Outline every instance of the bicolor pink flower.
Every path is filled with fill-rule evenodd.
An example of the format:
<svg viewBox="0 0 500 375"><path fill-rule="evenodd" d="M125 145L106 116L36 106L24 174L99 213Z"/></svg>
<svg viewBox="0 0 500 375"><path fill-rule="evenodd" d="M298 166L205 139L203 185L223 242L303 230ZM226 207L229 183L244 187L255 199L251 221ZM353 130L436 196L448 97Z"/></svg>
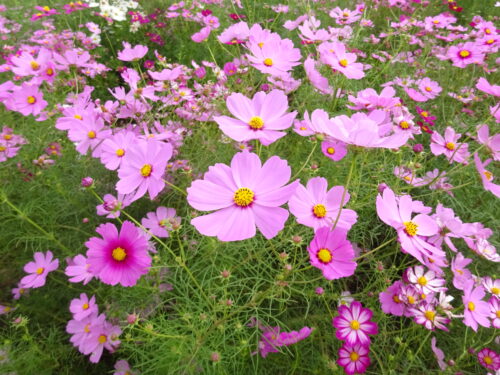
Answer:
<svg viewBox="0 0 500 375"><path fill-rule="evenodd" d="M65 274L69 277L69 281L73 283L81 282L85 285L93 279L94 275L91 273L89 271L90 264L88 262L86 257L80 254L71 259L70 257L66 259L68 265L65 270Z"/></svg>
<svg viewBox="0 0 500 375"><path fill-rule="evenodd" d="M463 323L467 326L471 327L474 331L477 331L479 325L486 327L490 327L491 324L489 319L490 311L489 304L481 299L485 296L484 288L482 285L475 287L473 279L470 279L464 286L462 299L464 306L464 318Z"/></svg>
<svg viewBox="0 0 500 375"><path fill-rule="evenodd" d="M500 300L497 296L492 296L488 301L490 309L490 317L492 321L493 327L497 329L500 329Z"/></svg>
<svg viewBox="0 0 500 375"><path fill-rule="evenodd" d="M338 354L337 364L342 367L347 375L361 374L365 373L367 368L371 363L369 355L370 347L360 344L351 345L347 343L343 343L345 344L339 349Z"/></svg>
<svg viewBox="0 0 500 375"><path fill-rule="evenodd" d="M181 222L181 218L176 215L176 210L173 208L168 208L161 206L157 208L156 212L149 212L146 216L146 218L143 218L141 222L142 226L148 229L153 235L161 238L165 238L169 237L169 232L179 228Z"/></svg>
<svg viewBox="0 0 500 375"><path fill-rule="evenodd" d="M321 143L321 149L324 155L330 159L334 161L340 161L346 156L347 152L347 147L345 143L340 141L334 140L330 138Z"/></svg>
<svg viewBox="0 0 500 375"><path fill-rule="evenodd" d="M133 47L132 47L130 43L126 42L122 42L124 48L123 50L118 52L117 58L122 61L131 61L138 60L145 56L146 55L148 51L148 47L141 45L137 45Z"/></svg>
<svg viewBox="0 0 500 375"><path fill-rule="evenodd" d="M381 304L382 311L387 314L391 314L397 316L402 316L405 310L405 306L403 302L399 297L403 283L399 280L395 282L384 291L379 293L379 300Z"/></svg>
<svg viewBox="0 0 500 375"><path fill-rule="evenodd" d="M436 328L446 331L449 331L446 325L451 321L448 318L438 315L435 306L429 303L424 303L414 308L410 308L407 312L411 313L414 319L415 323L422 325L429 330L433 330Z"/></svg>
<svg viewBox="0 0 500 375"><path fill-rule="evenodd" d="M440 249L426 242L427 237L435 235L439 229L436 223L430 216L420 213L412 218L412 214L415 210L416 204L409 195L403 195L397 199L393 191L387 187L380 196L379 194L376 201L377 213L380 219L397 230L399 242L403 251L412 255L422 263L425 264L424 257L430 258L435 262L440 259L445 259L445 253Z"/></svg>
<svg viewBox="0 0 500 375"><path fill-rule="evenodd" d="M500 355L491 349L489 348L483 348L482 350L477 353L478 359L481 365L486 368L493 371L497 371L500 370Z"/></svg>
<svg viewBox="0 0 500 375"><path fill-rule="evenodd" d="M81 293L79 298L72 299L69 307L70 311L73 315L73 319L80 321L81 320L87 317L98 313L98 307L95 301L95 296L93 296L89 299L85 293Z"/></svg>
<svg viewBox="0 0 500 375"><path fill-rule="evenodd" d="M262 91L256 93L252 100L240 93L233 93L226 99L226 104L231 114L237 118L233 118L226 116L215 116L214 119L223 133L229 137L239 142L248 141L254 139L258 139L262 144L267 146L287 134L283 131L291 126L297 114L295 111L287 113L288 108L288 99L284 92L280 90L273 90L268 94Z"/></svg>
<svg viewBox="0 0 500 375"><path fill-rule="evenodd" d="M328 135L347 144L369 148L398 148L406 144L410 135L409 133L401 132L391 134L392 130L392 124L386 122L386 115L385 111L379 110L375 110L368 114L358 112L350 117L343 115L337 116L330 119L330 125L326 130Z"/></svg>
<svg viewBox="0 0 500 375"><path fill-rule="evenodd" d="M500 298L500 279L492 279L491 277L487 276L482 279L482 284L488 293L490 293L494 296L498 298Z"/></svg>
<svg viewBox="0 0 500 375"><path fill-rule="evenodd" d="M88 262L90 266L89 270L105 284L113 285L120 284L123 286L134 286L139 278L148 272L151 265L151 259L148 253L148 241L141 231L132 223L128 221L124 221L119 233L115 225L111 223L101 224L96 230L103 238L94 237L90 238L85 244L88 249L87 254Z"/></svg>
<svg viewBox="0 0 500 375"><path fill-rule="evenodd" d="M476 152L474 155L474 162L477 170L481 178L484 189L493 193L496 197L500 198L500 185L495 184L492 182L494 178L493 173L487 170L486 171L486 166L491 163L492 159L485 160L485 162L483 163Z"/></svg>
<svg viewBox="0 0 500 375"><path fill-rule="evenodd" d="M339 306L338 311L339 315L333 318L332 324L336 329L336 337L340 340L345 340L347 344L353 345L360 344L367 347L370 343L370 339L369 335L376 335L378 332L378 328L377 323L371 321L374 312L367 308L363 308L360 302L355 301L351 303L350 307L343 305Z"/></svg>
<svg viewBox="0 0 500 375"><path fill-rule="evenodd" d="M346 45L340 42L323 42L318 48L320 55L320 60L325 64L344 75L349 79L360 79L364 77L363 64L356 62L357 58L356 54L346 52Z"/></svg>
<svg viewBox="0 0 500 375"><path fill-rule="evenodd" d="M437 276L435 272L431 270L427 270L422 266L418 265L407 269L404 276L407 281L415 286L418 291L426 295L432 293L437 293L441 291L446 291L446 288L443 286L446 284L446 280L442 278Z"/></svg>
<svg viewBox="0 0 500 375"><path fill-rule="evenodd" d="M172 146L168 143L161 142L151 139L149 140L139 140L131 147L127 151L121 164L118 174L119 180L116 185L117 191L122 194L129 194L134 193L133 200L139 199L148 192L150 199L154 199L163 189L165 185L163 178L168 161L172 155Z"/></svg>
<svg viewBox="0 0 500 375"><path fill-rule="evenodd" d="M462 135L454 132L456 131L451 127L447 127L444 134L444 137L437 132L436 131L432 133L430 148L433 154L437 156L444 154L448 159L450 163L455 161L460 163L467 164L467 159L470 154L468 150L468 143L459 143L458 140Z"/></svg>
<svg viewBox="0 0 500 375"><path fill-rule="evenodd" d="M465 68L467 65L475 63L482 63L484 59L484 55L478 47L474 42L466 42L466 43L454 46L449 47L447 52L447 56L452 62L454 66L461 68Z"/></svg>
<svg viewBox="0 0 500 375"><path fill-rule="evenodd" d="M336 228L332 231L327 227L322 227L317 230L313 239L308 248L311 265L321 270L325 278L329 280L337 279L353 275L357 265L354 260L355 254L352 245L347 239L347 233L345 229Z"/></svg>
<svg viewBox="0 0 500 375"><path fill-rule="evenodd" d="M255 236L257 226L266 239L270 239L277 235L283 228L288 216L288 211L280 207L288 201L297 187L298 180L285 186L289 181L291 174L291 170L286 161L274 156L269 159L262 165L258 155L244 151L234 155L230 166L219 163L209 168L203 179L195 180L187 190L188 194L187 199L190 205L197 210L206 211L216 211L210 214L194 218L191 222L201 234L208 236L215 236L222 241L234 241L247 239Z"/></svg>
<svg viewBox="0 0 500 375"><path fill-rule="evenodd" d="M41 252L36 252L34 255L34 261L27 263L24 267L24 271L29 274L21 279L20 284L22 288L38 288L45 285L48 273L57 269L59 265L59 259L53 259L53 254L51 251L47 251L45 254Z"/></svg>
<svg viewBox="0 0 500 375"><path fill-rule="evenodd" d="M268 38L265 42L253 43L248 43L248 47L249 53L247 57L251 65L263 73L275 76L281 76L293 69L293 67L299 65L301 57L300 49L294 47L293 42L289 39L282 39L279 37Z"/></svg>
<svg viewBox="0 0 500 375"><path fill-rule="evenodd" d="M313 228L317 230L322 227L329 227L333 229L334 223L336 228L343 229L347 232L357 220L357 215L355 211L342 208L349 202L350 196L343 186L335 186L328 190L328 183L326 179L322 177L315 177L309 180L306 187L301 184L298 185L294 195L290 198L289 205L290 212L296 217L299 223Z"/></svg>

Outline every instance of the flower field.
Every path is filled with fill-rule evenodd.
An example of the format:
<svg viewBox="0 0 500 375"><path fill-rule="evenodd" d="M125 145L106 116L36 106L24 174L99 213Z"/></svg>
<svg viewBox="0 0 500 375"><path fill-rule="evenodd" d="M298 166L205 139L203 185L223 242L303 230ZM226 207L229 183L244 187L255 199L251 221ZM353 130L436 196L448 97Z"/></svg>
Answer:
<svg viewBox="0 0 500 375"><path fill-rule="evenodd" d="M500 3L495 1L449 0L266 0L105 0L65 1L4 0L0 13L0 374L389 374L500 374L500 284L498 263L500 127Z"/></svg>

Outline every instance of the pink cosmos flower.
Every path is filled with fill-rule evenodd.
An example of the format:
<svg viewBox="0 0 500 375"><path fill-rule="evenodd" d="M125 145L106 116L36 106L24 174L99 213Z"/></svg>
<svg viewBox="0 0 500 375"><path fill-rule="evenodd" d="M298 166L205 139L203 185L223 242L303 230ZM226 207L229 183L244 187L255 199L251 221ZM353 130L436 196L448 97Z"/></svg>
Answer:
<svg viewBox="0 0 500 375"><path fill-rule="evenodd" d="M495 184L492 182L494 178L493 174L487 170L486 171L486 166L491 163L492 159L488 159L483 163L476 152L474 155L474 162L477 170L481 178L484 189L493 193L496 197L500 198L500 185Z"/></svg>
<svg viewBox="0 0 500 375"><path fill-rule="evenodd" d="M492 296L488 301L490 309L490 316L489 316L492 321L493 327L497 329L500 329L500 300L497 296Z"/></svg>
<svg viewBox="0 0 500 375"><path fill-rule="evenodd" d="M411 308L407 311L413 315L415 323L422 325L429 330L433 330L436 328L446 331L449 331L446 325L451 321L447 317L439 316L434 305L428 303L424 303L415 308Z"/></svg>
<svg viewBox="0 0 500 375"><path fill-rule="evenodd" d="M429 99L433 99L437 97L442 90L442 89L436 81L434 81L427 77L424 78L418 81L418 87L421 92L425 97Z"/></svg>
<svg viewBox="0 0 500 375"><path fill-rule="evenodd" d="M493 160L500 161L500 134L497 134L490 136L489 127L485 124L483 125L479 125L476 127L477 131L477 142L487 147L488 152L492 154Z"/></svg>
<svg viewBox="0 0 500 375"><path fill-rule="evenodd" d="M80 321L81 320L93 314L98 314L98 307L95 301L95 296L93 296L89 299L85 293L81 293L79 298L72 299L70 306L70 311L73 315L73 319Z"/></svg>
<svg viewBox="0 0 500 375"><path fill-rule="evenodd" d="M94 278L93 274L89 272L90 265L87 261L86 257L80 254L74 257L73 259L69 258L66 259L68 265L65 270L65 274L69 277L69 281L73 283L81 282L82 281L85 286L89 282Z"/></svg>
<svg viewBox="0 0 500 375"><path fill-rule="evenodd" d="M147 228L152 234L156 236L161 238L165 238L169 237L169 232L176 229L180 227L181 218L176 215L176 210L173 208L167 208L162 206L157 208L156 212L149 212L146 218L143 218L141 223L143 227Z"/></svg>
<svg viewBox="0 0 500 375"><path fill-rule="evenodd" d="M59 259L53 259L53 254L51 251L47 251L45 254L41 252L36 252L34 255L34 261L27 263L24 267L24 271L29 274L21 279L20 284L22 288L38 288L43 286L46 282L46 278L49 272L53 271L57 269L59 265Z"/></svg>
<svg viewBox="0 0 500 375"><path fill-rule="evenodd" d="M77 127L75 122L68 132L68 138L72 141L78 143L76 150L83 155L87 153L90 147L93 157L99 157L101 152L101 147L104 140L111 136L112 132L104 123L104 121L101 117L93 116L88 117L86 121L79 122Z"/></svg>
<svg viewBox="0 0 500 375"><path fill-rule="evenodd" d="M438 365L442 371L446 370L447 366L446 362L444 361L445 357L444 352L439 348L437 346L436 338L432 336L431 343L431 348L438 362Z"/></svg>
<svg viewBox="0 0 500 375"><path fill-rule="evenodd" d="M129 364L126 360L119 360L114 364L115 371L112 375L138 375L137 373L132 371Z"/></svg>
<svg viewBox="0 0 500 375"><path fill-rule="evenodd" d="M49 104L43 99L43 95L38 86L23 82L20 87L15 87L10 97L4 103L8 109L19 112L25 116L31 115L36 116L40 114L42 110Z"/></svg>
<svg viewBox="0 0 500 375"><path fill-rule="evenodd" d="M328 135L344 143L369 148L397 148L403 146L408 141L410 134L401 132L391 134L392 130L392 124L386 122L386 113L381 110L373 110L370 114L356 113L350 117L343 115L334 117L330 119L330 126L326 129Z"/></svg>
<svg viewBox="0 0 500 375"><path fill-rule="evenodd" d="M14 300L18 300L22 297L21 296L28 294L30 289L26 288L23 288L20 282L19 282L17 287L12 289L13 298Z"/></svg>
<svg viewBox="0 0 500 375"><path fill-rule="evenodd" d="M195 218L190 221L202 235L215 236L222 241L236 241L250 238L255 235L257 226L266 239L274 238L283 227L288 217L288 211L280 207L287 202L297 187L298 180L288 185L284 186L290 180L291 170L286 161L274 156L269 159L262 166L258 155L245 151L234 155L230 166L219 163L209 168L202 179L194 181L187 190L188 194L187 199L190 205L197 210L206 211L217 211L210 214Z"/></svg>
<svg viewBox="0 0 500 375"><path fill-rule="evenodd" d="M483 348L482 350L477 353L478 359L481 365L486 368L493 371L498 371L500 368L500 355L491 349L489 348Z"/></svg>
<svg viewBox="0 0 500 375"><path fill-rule="evenodd" d="M91 327L94 326L96 321L102 321L106 318L102 314L98 319L98 314L99 313L95 312L90 315L80 320L71 319L66 326L66 332L71 335L70 342L82 352L82 349L85 344L90 336L91 331Z"/></svg>
<svg viewBox="0 0 500 375"><path fill-rule="evenodd" d="M467 326L471 327L474 331L477 331L478 324L485 327L490 327L491 324L489 320L490 309L488 303L481 299L486 295L482 285L474 287L474 281L472 278L464 284L464 295L461 297L464 305L464 318L463 323Z"/></svg>
<svg viewBox="0 0 500 375"><path fill-rule="evenodd" d="M93 320L89 328L90 332L89 336L83 344L81 350L83 354L90 354L89 360L93 363L99 362L103 352L104 348L113 353L120 344L118 337L121 333L121 329L117 326L113 325L104 319L100 318L105 314L101 314L97 319Z"/></svg>
<svg viewBox="0 0 500 375"><path fill-rule="evenodd" d="M288 346L296 343L307 338L312 333L312 329L308 327L302 327L299 331L283 332L279 332L281 331L280 327L276 326L277 327L260 327L263 331L261 338L258 345L260 354L263 358L267 357L268 353L276 353L280 351L277 348L284 346Z"/></svg>
<svg viewBox="0 0 500 375"><path fill-rule="evenodd" d="M500 279L493 279L490 277L484 277L482 281L482 285L483 285L487 292L491 293L494 297L500 298Z"/></svg>
<svg viewBox="0 0 500 375"><path fill-rule="evenodd" d="M268 145L287 134L281 131L290 127L297 114L296 111L285 113L288 109L288 99L282 90L273 90L268 94L262 91L256 93L254 97L250 99L240 93L233 93L227 98L226 103L229 110L236 119L226 116L215 116L214 119L217 123L225 135L239 142L257 139L264 145Z"/></svg>
<svg viewBox="0 0 500 375"><path fill-rule="evenodd" d="M361 18L362 14L362 13L356 10L353 11L349 9L345 8L346 9L341 9L340 7L336 7L330 11L329 16L335 19L337 24L341 25L350 24L355 22Z"/></svg>
<svg viewBox="0 0 500 375"><path fill-rule="evenodd" d="M382 194L377 196L376 204L378 217L385 223L391 226L397 230L399 240L403 251L412 255L422 263L425 264L424 257L429 257L435 262L440 259L445 259L445 254L442 249L437 248L426 241L426 237L434 235L438 232L438 227L436 223L430 216L423 214L419 214L412 218L412 212L415 212L415 203L409 195L403 195L397 199L393 191L387 187Z"/></svg>
<svg viewBox="0 0 500 375"><path fill-rule="evenodd" d="M367 368L370 364L369 347L358 343L353 345L347 343L343 343L345 344L339 349L338 354L337 364L343 367L346 374L348 375L361 374L365 373Z"/></svg>
<svg viewBox="0 0 500 375"><path fill-rule="evenodd" d="M195 33L191 36L191 40L197 43L200 43L204 41L209 37L212 30L212 28L207 26L205 26L199 31Z"/></svg>
<svg viewBox="0 0 500 375"><path fill-rule="evenodd" d="M126 42L122 42L124 48L123 50L118 52L117 58L122 61L131 61L138 60L145 56L146 55L148 51L148 47L141 45L137 45L133 47L132 47L130 43Z"/></svg>
<svg viewBox="0 0 500 375"><path fill-rule="evenodd" d="M379 292L379 300L381 304L382 311L387 314L391 314L397 316L402 316L405 309L405 305L399 297L403 283L400 281L396 281L383 292Z"/></svg>
<svg viewBox="0 0 500 375"><path fill-rule="evenodd" d="M150 199L154 199L163 189L165 185L163 177L167 163L172 155L172 146L168 143L150 139L148 140L138 140L133 147L128 149L121 164L118 174L119 180L116 185L117 191L122 194L130 194L135 192L133 198L134 201L142 197L148 191Z"/></svg>
<svg viewBox="0 0 500 375"><path fill-rule="evenodd" d="M333 90L329 83L328 79L320 74L316 67L318 63L309 56L304 62L304 69L306 73L307 77L311 83L320 93L328 95L332 94Z"/></svg>
<svg viewBox="0 0 500 375"><path fill-rule="evenodd" d="M344 305L339 306L338 311L339 315L333 318L332 324L336 329L336 337L340 340L345 340L347 344L352 345L360 344L367 347L370 343L370 339L369 335L376 335L378 332L378 328L377 323L370 321L374 313L369 308L363 308L360 302L354 301L349 307Z"/></svg>
<svg viewBox="0 0 500 375"><path fill-rule="evenodd" d="M281 76L293 69L293 67L300 64L301 54L299 49L294 47L293 42L289 39L282 39L279 37L268 38L265 42L253 43L248 43L249 54L246 55L251 65L263 73L275 76Z"/></svg>
<svg viewBox="0 0 500 375"><path fill-rule="evenodd" d="M107 169L114 170L119 168L127 149L135 142L137 138L134 132L127 131L121 131L106 139L105 139L101 147L101 153L100 155L101 161Z"/></svg>
<svg viewBox="0 0 500 375"><path fill-rule="evenodd" d="M500 85L493 85L488 82L484 77L480 77L477 83L476 84L476 88L490 95L497 96L495 97L500 97Z"/></svg>
<svg viewBox="0 0 500 375"><path fill-rule="evenodd" d="M429 242L439 247L441 247L444 241L452 251L457 252L457 249L451 240L451 238L460 238L465 236L467 232L466 228L458 216L455 216L454 210L444 207L440 202L436 207L436 213L432 217L436 222L439 227L439 232L434 236L429 239ZM428 180L434 180L430 175Z"/></svg>
<svg viewBox="0 0 500 375"><path fill-rule="evenodd" d="M290 212L296 217L299 223L313 228L317 230L322 227L328 227L332 228L336 221L336 227L348 231L357 220L357 215L355 211L348 209L341 208L349 202L350 196L343 186L335 186L328 190L328 183L326 179L322 177L315 177L309 180L306 188L301 184L298 185L294 195L290 198L289 205ZM337 222L337 215L339 217Z"/></svg>
<svg viewBox="0 0 500 375"><path fill-rule="evenodd" d="M117 198L110 194L106 194L103 198L103 204L96 206L97 215L104 216L106 215L107 218L117 218L121 215L121 210L128 206L132 203L132 196L128 195L118 194Z"/></svg>
<svg viewBox="0 0 500 375"><path fill-rule="evenodd" d="M31 54L23 51L20 56L14 56L10 59L13 65L11 69L13 73L19 76L29 76L33 75L37 76L43 73L46 65L49 63L52 58L52 53L49 49L41 47L36 58Z"/></svg>
<svg viewBox="0 0 500 375"><path fill-rule="evenodd" d="M468 150L468 143L461 143L457 142L462 135L454 132L456 131L451 127L446 127L444 138L436 131L432 134L430 147L433 154L437 156L443 154L447 157L450 163L454 161L465 164L467 164L467 159L470 154Z"/></svg>
<svg viewBox="0 0 500 375"><path fill-rule="evenodd" d="M404 277L409 283L413 284L418 291L424 294L437 293L441 291L446 291L446 288L443 286L446 284L446 280L442 278L437 276L435 272L431 270L427 270L427 272L423 266L418 265L410 268L406 269Z"/></svg>
<svg viewBox="0 0 500 375"><path fill-rule="evenodd" d="M340 42L323 42L318 48L320 55L320 59L323 63L328 65L333 69L345 75L349 79L360 79L364 77L363 64L359 63L356 63L357 58L356 54L346 52L346 46Z"/></svg>
<svg viewBox="0 0 500 375"><path fill-rule="evenodd" d="M334 161L340 161L346 156L347 152L347 145L340 141L332 140L329 138L321 143L321 148L324 155L330 159Z"/></svg>
<svg viewBox="0 0 500 375"><path fill-rule="evenodd" d="M85 244L88 249L87 254L88 262L90 266L89 270L105 284L114 285L119 283L123 286L134 286L139 278L148 272L151 265L151 259L148 253L148 242L146 238L134 224L128 221L124 221L119 233L114 223L101 224L96 230L103 238L94 237L90 238Z"/></svg>
<svg viewBox="0 0 500 375"><path fill-rule="evenodd" d="M242 43L248 39L250 35L250 31L247 23L243 21L242 21L230 26L223 31L217 38L221 43L228 44L238 44Z"/></svg>
<svg viewBox="0 0 500 375"><path fill-rule="evenodd" d="M308 248L311 265L321 270L325 278L329 280L337 279L353 275L357 265L354 260L355 254L351 243L346 239L347 235L346 229L336 228L332 231L327 227L322 227L317 230L313 239Z"/></svg>
<svg viewBox="0 0 500 375"><path fill-rule="evenodd" d="M480 50L477 45L473 42L466 42L466 43L459 45L449 47L447 54L447 56L452 62L454 66L461 68L465 68L467 65L475 63L482 63L484 59L484 54Z"/></svg>
<svg viewBox="0 0 500 375"><path fill-rule="evenodd" d="M349 106L347 107L354 110L366 110L371 111L377 109L384 109L388 110L400 104L400 98L395 96L396 92L392 86L388 86L383 89L379 94L372 88L365 89L358 92L356 98L352 95L348 96L350 102L351 102L355 105Z"/></svg>

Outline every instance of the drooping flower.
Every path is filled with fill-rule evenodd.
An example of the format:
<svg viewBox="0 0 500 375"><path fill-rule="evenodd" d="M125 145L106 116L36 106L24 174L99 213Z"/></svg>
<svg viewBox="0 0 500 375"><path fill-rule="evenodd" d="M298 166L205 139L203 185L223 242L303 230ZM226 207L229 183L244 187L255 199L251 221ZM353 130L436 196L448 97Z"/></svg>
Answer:
<svg viewBox="0 0 500 375"><path fill-rule="evenodd" d="M215 116L214 118L222 132L229 137L239 142L257 139L264 145L269 145L287 134L283 131L291 126L297 114L296 111L285 113L288 109L288 99L282 90L273 90L268 94L262 91L256 93L254 97L250 99L240 93L233 93L227 99L226 103L229 110L236 119L226 116Z"/></svg>
<svg viewBox="0 0 500 375"><path fill-rule="evenodd" d="M367 347L370 343L370 339L369 335L376 335L378 332L378 328L377 323L371 321L374 312L367 308L363 308L360 302L354 300L349 307L344 305L339 306L338 311L339 315L333 318L332 324L336 329L336 337L340 340L346 341L347 344L353 345L360 344Z"/></svg>
<svg viewBox="0 0 500 375"><path fill-rule="evenodd" d="M353 275L357 265L354 260L355 254L351 243L346 239L347 235L346 230L339 228L335 228L332 232L328 226L317 229L314 238L309 245L308 250L311 264L315 267L321 270L326 279L331 280Z"/></svg>
<svg viewBox="0 0 500 375"><path fill-rule="evenodd" d="M57 269L59 265L59 259L53 259L53 254L50 250L45 253L39 252L34 253L34 261L27 263L24 267L24 271L29 274L21 279L20 284L22 288L38 288L45 285L48 273Z"/></svg>
<svg viewBox="0 0 500 375"><path fill-rule="evenodd" d="M486 171L486 166L491 163L492 159L485 160L485 162L483 163L476 152L474 155L474 162L477 170L481 178L484 189L493 193L496 197L500 198L500 185L496 184L492 182L494 178L493 173L487 170Z"/></svg>
<svg viewBox="0 0 500 375"><path fill-rule="evenodd" d="M176 215L176 210L173 208L168 208L161 206L157 208L156 212L149 212L146 218L143 218L141 224L150 231L154 235L158 237L163 238L169 237L169 232L176 229L180 226L181 218Z"/></svg>
<svg viewBox="0 0 500 375"><path fill-rule="evenodd" d="M85 285L93 279L94 275L91 273L89 271L90 264L88 262L86 257L80 254L71 259L70 257L66 259L68 265L65 270L65 274L69 277L69 281L74 283L81 282Z"/></svg>
<svg viewBox="0 0 500 375"><path fill-rule="evenodd" d="M464 295L461 297L464 305L464 318L463 323L471 328L475 331L477 331L479 325L486 327L490 327L491 324L489 320L489 304L481 299L486 295L482 285L474 287L474 280L470 279L464 286Z"/></svg>
<svg viewBox="0 0 500 375"><path fill-rule="evenodd" d="M439 348L437 346L436 338L432 336L431 343L431 348L438 362L438 365L442 371L446 370L447 366L446 362L444 361L445 357L444 352Z"/></svg>
<svg viewBox="0 0 500 375"><path fill-rule="evenodd" d="M348 343L344 343L344 345L339 349L338 353L339 357L337 361L338 365L343 367L346 374L348 375L361 374L365 373L367 368L370 364L369 350L369 346L363 345L359 343L352 345Z"/></svg>
<svg viewBox="0 0 500 375"><path fill-rule="evenodd" d="M263 326L259 324L259 326L263 332L260 340L258 345L260 354L263 358L267 357L268 353L275 353L279 352L278 348L284 346L288 346L296 343L307 338L312 333L312 329L306 326L300 329L299 331L283 332L279 326L271 327Z"/></svg>
<svg viewBox="0 0 500 375"><path fill-rule="evenodd" d="M77 320L81 320L95 313L98 313L98 307L95 301L95 296L93 296L89 299L85 293L80 294L80 298L76 298L71 301L70 306L70 311L73 315L73 319Z"/></svg>
<svg viewBox="0 0 500 375"><path fill-rule="evenodd" d="M291 175L291 170L286 161L274 156L269 159L262 165L258 155L244 151L234 155L230 166L219 163L210 167L203 179L195 180L187 190L188 194L187 199L190 205L197 210L206 211L217 211L210 214L192 219L191 222L201 234L209 236L215 236L222 241L236 241L253 237L256 232L256 225L267 240L273 238L283 228L288 216L288 211L280 207L287 202L297 187L298 180L287 185Z"/></svg>
<svg viewBox="0 0 500 375"><path fill-rule="evenodd" d="M163 177L167 163L172 155L172 146L168 143L150 139L148 140L140 140L135 143L134 147L130 147L124 158L118 171L119 180L116 185L117 191L122 194L130 194L134 192L133 200L139 199L148 192L151 199L154 199L163 189L165 185Z"/></svg>
<svg viewBox="0 0 500 375"><path fill-rule="evenodd" d="M85 244L88 249L87 254L88 262L90 266L89 270L105 284L113 285L120 284L123 286L134 286L140 277L148 272L151 265L151 259L148 253L148 242L146 238L136 226L129 221L124 221L119 233L115 225L111 223L101 224L96 230L103 238L94 237L90 238Z"/></svg>
<svg viewBox="0 0 500 375"><path fill-rule="evenodd" d="M336 228L343 229L347 232L357 220L357 215L355 211L342 208L349 202L350 196L343 186L335 186L328 190L328 183L326 179L322 177L315 177L309 180L306 187L301 184L298 185L294 195L290 198L289 205L290 211L297 219L299 223L313 228L317 230L322 227L329 227L333 229L334 223Z"/></svg>

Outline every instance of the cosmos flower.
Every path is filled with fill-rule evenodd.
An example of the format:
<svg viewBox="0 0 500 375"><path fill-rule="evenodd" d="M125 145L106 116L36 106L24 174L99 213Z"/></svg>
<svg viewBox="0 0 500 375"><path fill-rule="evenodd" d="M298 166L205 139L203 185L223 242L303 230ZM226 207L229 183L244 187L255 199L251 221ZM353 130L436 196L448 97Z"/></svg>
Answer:
<svg viewBox="0 0 500 375"><path fill-rule="evenodd" d="M142 219L141 224L146 228L154 235L161 238L165 238L169 237L169 232L175 229L179 228L181 222L181 218L176 215L176 210L173 208L168 208L161 206L157 208L156 212L150 212L146 215L147 217Z"/></svg>
<svg viewBox="0 0 500 375"><path fill-rule="evenodd" d="M244 151L234 155L230 166L219 163L209 168L203 179L195 180L187 190L188 194L187 199L190 205L197 210L215 212L192 219L191 222L201 234L208 236L215 236L222 241L234 241L248 239L255 235L257 226L266 239L274 238L283 227L288 217L288 211L280 207L287 202L297 187L298 180L287 185L291 175L291 170L286 161L274 156L269 159L262 165L258 155Z"/></svg>
<svg viewBox="0 0 500 375"><path fill-rule="evenodd" d="M360 302L355 301L351 303L350 307L343 305L339 306L338 311L339 315L333 318L332 324L336 329L336 337L350 345L354 345L359 344L363 346L368 346L370 343L370 339L369 335L376 335L378 332L378 328L377 323L371 321L374 312L367 308L363 308Z"/></svg>
<svg viewBox="0 0 500 375"><path fill-rule="evenodd" d="M463 323L471 328L475 331L477 331L479 325L486 327L490 327L491 324L489 318L490 310L488 302L481 300L485 295L484 287L480 285L476 287L474 285L474 280L470 279L465 283L464 287L462 299L464 307L464 318Z"/></svg>
<svg viewBox="0 0 500 375"><path fill-rule="evenodd" d="M137 45L133 47L132 47L130 43L126 42L122 42L124 49L118 52L117 58L120 60L125 61L131 61L138 60L145 56L146 55L148 51L148 47L141 45Z"/></svg>
<svg viewBox="0 0 500 375"><path fill-rule="evenodd" d="M46 282L46 278L49 272L53 271L57 269L59 265L59 259L53 259L53 254L50 250L45 253L39 252L34 253L34 261L27 263L24 267L24 271L29 274L23 277L20 282L21 288L38 288L43 286Z"/></svg>

